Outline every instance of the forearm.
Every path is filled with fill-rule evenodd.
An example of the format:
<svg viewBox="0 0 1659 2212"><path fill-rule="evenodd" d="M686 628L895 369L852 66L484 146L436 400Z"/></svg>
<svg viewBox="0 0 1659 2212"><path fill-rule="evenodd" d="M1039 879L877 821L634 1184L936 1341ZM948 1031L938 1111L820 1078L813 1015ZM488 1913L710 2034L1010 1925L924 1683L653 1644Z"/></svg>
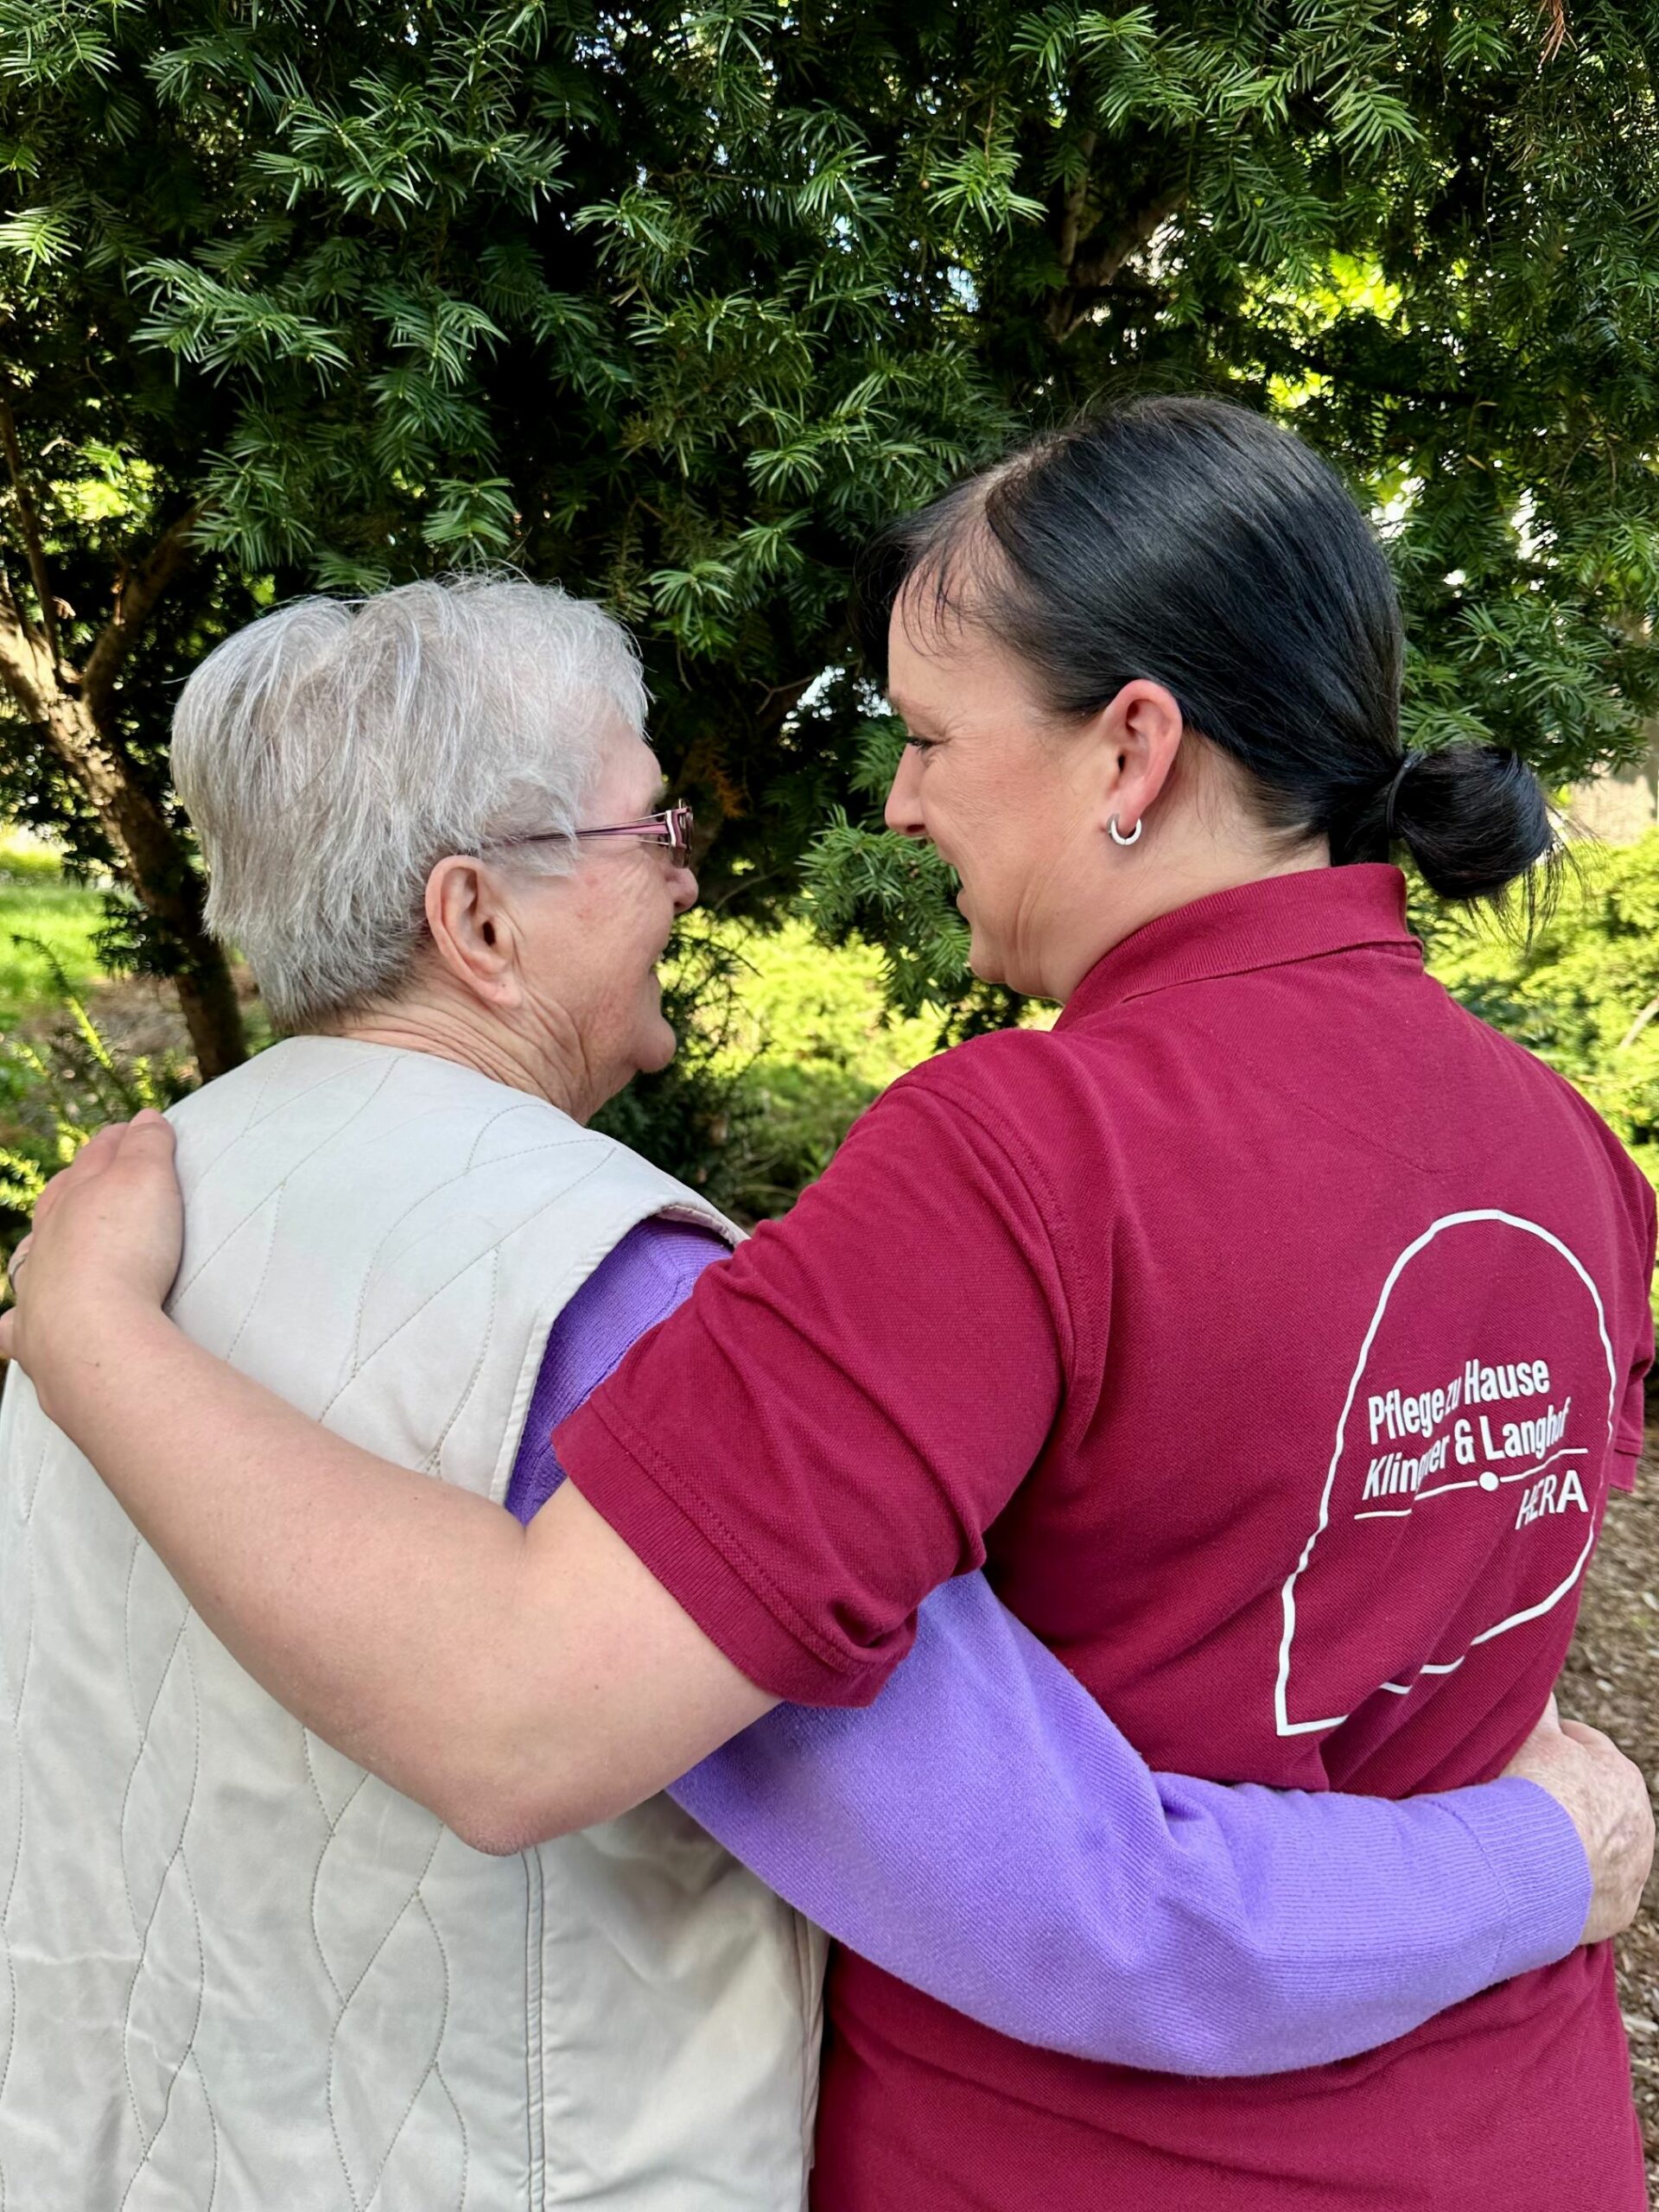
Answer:
<svg viewBox="0 0 1659 2212"><path fill-rule="evenodd" d="M453 1762L476 1751L480 1687L499 1666L492 1645L505 1618L524 1539L517 1525L469 1493L422 1481L308 1421L272 1394L213 1357L158 1314L128 1322L46 1408L67 1428L214 1632L273 1696L325 1738L423 1802L447 1805L464 1778Z"/></svg>
<svg viewBox="0 0 1659 2212"><path fill-rule="evenodd" d="M160 1314L136 1313L105 1331L47 1408L94 1465L208 1624L262 1686L313 1730L486 1848L508 1848L616 1813L766 1708L759 1693L735 1721L700 1712L696 1697L648 1694L655 1669L676 1667L675 1625L627 1624L630 1573L660 1598L644 1571L573 1494L538 1517L531 1534L488 1501L384 1461L325 1430L191 1342ZM574 1534L568 1573L550 1553ZM582 1554L584 1541L603 1547L602 1573Z"/></svg>
<svg viewBox="0 0 1659 2212"><path fill-rule="evenodd" d="M979 1576L937 1592L922 1609L915 1648L873 1707L862 1713L782 1707L675 1785L678 1800L774 1888L856 1951L988 2025L1027 2042L1159 2070L1217 2075L1264 2073L1321 2063L1376 2045L1506 1975L1565 1954L1578 1939L1590 1886L1573 1822L1548 1795L1522 1782L1408 1802L1276 1793L1153 1775L1083 1688L998 1604Z"/></svg>

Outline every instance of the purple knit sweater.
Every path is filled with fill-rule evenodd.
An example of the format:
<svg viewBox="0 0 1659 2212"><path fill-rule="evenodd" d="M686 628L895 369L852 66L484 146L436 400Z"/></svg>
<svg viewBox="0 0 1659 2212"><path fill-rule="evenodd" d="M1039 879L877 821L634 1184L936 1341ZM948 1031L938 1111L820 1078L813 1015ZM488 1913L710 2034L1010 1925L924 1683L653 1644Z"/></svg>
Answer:
<svg viewBox="0 0 1659 2212"><path fill-rule="evenodd" d="M1491 1983L1562 1956L1574 1946L1590 1901L1588 1868L1571 1820L1541 1789L1518 1780L1402 1802L1225 1786L1151 1772L1091 1697L973 1574L944 1586L922 1607L914 1649L869 1708L833 1711L782 1706L683 1778L671 1794L715 1836L806 1916L864 1956L988 2025L1028 2043L1152 2069L1205 2075L1262 2074L1319 2063L1378 2045ZM551 1335L506 1503L527 1522L563 1478L550 1433L725 1249L703 1230L653 1220L625 1238L564 1309Z"/></svg>

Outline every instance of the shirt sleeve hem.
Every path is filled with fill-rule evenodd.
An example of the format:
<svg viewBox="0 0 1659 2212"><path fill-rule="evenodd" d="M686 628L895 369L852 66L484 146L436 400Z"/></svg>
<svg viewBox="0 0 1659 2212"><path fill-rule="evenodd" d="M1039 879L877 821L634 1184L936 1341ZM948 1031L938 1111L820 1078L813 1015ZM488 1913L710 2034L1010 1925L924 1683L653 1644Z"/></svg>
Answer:
<svg viewBox="0 0 1659 2212"><path fill-rule="evenodd" d="M716 1646L755 1686L785 1700L814 1706L858 1707L872 1701L909 1644L907 1633L873 1660L853 1663L814 1636L702 1501L689 1498L645 1441L628 1433L611 1412L591 1402L578 1408L556 1432L556 1447L569 1479Z"/></svg>
<svg viewBox="0 0 1659 2212"><path fill-rule="evenodd" d="M1507 1909L1491 1978L1497 1981L1560 1961L1578 1947L1590 1907L1593 1885L1586 1854L1571 1816L1547 1790L1517 1776L1501 1779L1484 1788L1441 1795L1440 1801L1452 1811L1478 1842Z"/></svg>

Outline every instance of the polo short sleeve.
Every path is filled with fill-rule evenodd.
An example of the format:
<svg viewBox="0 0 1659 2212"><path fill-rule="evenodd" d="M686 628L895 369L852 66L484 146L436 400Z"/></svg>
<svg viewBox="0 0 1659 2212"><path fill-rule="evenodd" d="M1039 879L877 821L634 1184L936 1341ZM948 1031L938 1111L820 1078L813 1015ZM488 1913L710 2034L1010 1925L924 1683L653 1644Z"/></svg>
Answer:
<svg viewBox="0 0 1659 2212"><path fill-rule="evenodd" d="M910 1646L916 1606L938 1582L982 1563L984 1531L1031 1469L1059 1414L1078 1320L1053 1203L1012 1123L1014 1099L1040 1079L1040 1038L1014 1033L962 1046L896 1084L859 1122L827 1172L784 1222L765 1224L726 1265L706 1271L686 1304L635 1347L609 1381L556 1431L556 1449L572 1481L731 1661L766 1691L799 1703L866 1704Z"/></svg>

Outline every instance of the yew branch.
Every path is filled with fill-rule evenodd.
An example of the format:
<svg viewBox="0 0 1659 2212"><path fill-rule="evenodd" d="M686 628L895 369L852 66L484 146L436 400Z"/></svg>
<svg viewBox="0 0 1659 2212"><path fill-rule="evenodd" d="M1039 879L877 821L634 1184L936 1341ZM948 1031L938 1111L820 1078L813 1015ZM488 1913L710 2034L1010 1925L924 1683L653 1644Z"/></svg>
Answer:
<svg viewBox="0 0 1659 2212"><path fill-rule="evenodd" d="M200 509L194 506L170 524L136 568L124 563L115 587L112 617L99 635L86 663L82 678L83 694L95 721L106 731L112 705L112 689L158 601L191 556L190 537Z"/></svg>

